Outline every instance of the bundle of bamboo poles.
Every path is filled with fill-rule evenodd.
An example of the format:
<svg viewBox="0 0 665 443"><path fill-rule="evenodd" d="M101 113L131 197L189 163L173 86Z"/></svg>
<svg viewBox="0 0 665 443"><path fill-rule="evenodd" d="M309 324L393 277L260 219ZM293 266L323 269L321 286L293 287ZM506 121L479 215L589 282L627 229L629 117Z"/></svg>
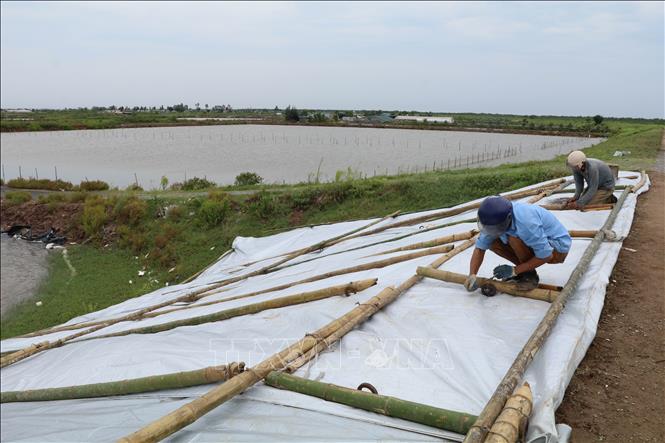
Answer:
<svg viewBox="0 0 665 443"><path fill-rule="evenodd" d="M420 281L422 277L414 275L396 288L392 287L385 287L380 293L313 333L308 334L302 339L263 361L256 366L242 373L220 386L210 391L201 397L185 405L128 436L124 437L120 442L153 442L164 438L176 432L268 376L270 372L283 369L290 362L303 355L323 341L327 337L333 336L337 331L343 331L342 336L365 321L381 309L395 300L403 293ZM438 267L461 250L472 245L474 240L469 240L466 247L462 247L440 257L430 265Z"/></svg>
<svg viewBox="0 0 665 443"><path fill-rule="evenodd" d="M524 385L517 389L513 395L508 399L503 409L492 426L488 433L485 443L515 443L525 434L527 423L533 407L532 398L532 392L529 384L525 382Z"/></svg>
<svg viewBox="0 0 665 443"><path fill-rule="evenodd" d="M500 413L508 398L512 393L523 376L528 366L540 349L554 326L568 299L572 295L594 256L605 238L606 233L610 231L623 204L627 197L636 187L625 188L603 226L598 232L585 251L579 263L572 273L563 289L549 307L547 312L527 342L519 353L480 414L465 438L464 443L479 443L483 442L492 425Z"/></svg>
<svg viewBox="0 0 665 443"><path fill-rule="evenodd" d="M206 367L201 369L132 379L128 379L110 382L55 388L40 389L21 391L9 391L0 393L0 403L48 401L116 396L172 389L176 389L225 381L244 371L245 362L234 362L227 365Z"/></svg>
<svg viewBox="0 0 665 443"><path fill-rule="evenodd" d="M537 288L530 290L521 290L513 283L498 281L481 277L477 277L477 282L479 286L490 284L495 287L498 291L515 296L550 302L556 298L559 293L557 290ZM430 267L417 267L417 274L422 276L453 283L464 284L467 278L467 275L441 270L434 269Z"/></svg>
<svg viewBox="0 0 665 443"><path fill-rule="evenodd" d="M394 397L370 393L355 389L351 389L328 383L324 383L295 376L276 371L269 373L265 380L266 384L272 387L299 393L323 399L327 401L338 403L391 417L398 418L462 434L466 433L476 418L472 415L400 399Z"/></svg>

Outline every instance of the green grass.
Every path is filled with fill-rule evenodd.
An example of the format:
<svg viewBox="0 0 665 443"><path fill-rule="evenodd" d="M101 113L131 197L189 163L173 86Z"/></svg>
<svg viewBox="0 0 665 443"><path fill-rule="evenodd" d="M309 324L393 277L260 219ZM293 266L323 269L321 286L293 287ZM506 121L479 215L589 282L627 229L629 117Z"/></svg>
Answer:
<svg viewBox="0 0 665 443"><path fill-rule="evenodd" d="M254 195L228 196L217 190L207 195L180 193L177 197L168 192L152 192L143 204L125 194L117 193L87 199L85 205L103 205L106 209L107 223L114 223L119 234L110 247L103 247L102 242L69 248L72 263L79 273L72 277L60 254L51 254L49 278L38 291L36 298L16 308L2 323L0 336L4 338L58 324L78 315L97 310L150 291L168 282L180 282L217 259L230 245L236 236L263 236L297 226L382 216L397 210L407 212L450 206L487 195L506 191L569 174L564 155L552 160L517 164L508 164L497 167L370 178L315 185L297 185L259 188L276 192L261 192ZM586 150L587 155L617 163L624 169L648 169L653 163L660 148L663 126L635 124L624 128L605 142ZM164 217L154 216L163 208L170 205L178 207ZM628 150L632 153L626 157L612 157L615 150ZM150 278L137 276L137 270L145 268L153 273ZM58 205L61 199L45 199L43 204ZM212 200L225 203L221 205L204 204ZM34 300L42 300L43 306L35 307ZM150 283L150 279L157 279L160 283Z"/></svg>

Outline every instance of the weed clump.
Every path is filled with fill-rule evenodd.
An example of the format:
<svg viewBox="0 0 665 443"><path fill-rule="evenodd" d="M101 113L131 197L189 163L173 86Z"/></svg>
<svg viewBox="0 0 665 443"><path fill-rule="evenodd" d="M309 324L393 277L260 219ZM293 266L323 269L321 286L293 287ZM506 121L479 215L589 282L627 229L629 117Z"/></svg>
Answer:
<svg viewBox="0 0 665 443"><path fill-rule="evenodd" d="M80 183L79 188L82 191L103 191L109 189L109 184L103 181L99 180L94 180L90 181L84 181Z"/></svg>
<svg viewBox="0 0 665 443"><path fill-rule="evenodd" d="M5 195L5 199L9 204L14 205L19 205L29 201L32 199L30 192L20 191L16 191L14 192L7 192Z"/></svg>
<svg viewBox="0 0 665 443"><path fill-rule="evenodd" d="M98 197L99 198L89 198L85 201L81 220L84 232L89 237L96 237L100 232L102 228L108 219L105 203L103 199Z"/></svg>
<svg viewBox="0 0 665 443"><path fill-rule="evenodd" d="M198 215L203 224L209 227L213 227L221 224L227 217L231 209L230 200L226 194L219 192L211 192L207 198L201 204L198 210Z"/></svg>

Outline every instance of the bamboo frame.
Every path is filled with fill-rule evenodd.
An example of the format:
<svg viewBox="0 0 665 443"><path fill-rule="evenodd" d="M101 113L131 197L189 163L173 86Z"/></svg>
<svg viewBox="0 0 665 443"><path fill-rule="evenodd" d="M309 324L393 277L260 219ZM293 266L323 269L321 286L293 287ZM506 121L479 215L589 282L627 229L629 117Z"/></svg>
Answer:
<svg viewBox="0 0 665 443"><path fill-rule="evenodd" d="M387 416L398 418L462 434L466 433L476 418L472 415L400 399L395 397L371 393L303 378L281 372L273 371L266 376L265 383L269 386L319 398L328 401L342 404Z"/></svg>
<svg viewBox="0 0 665 443"><path fill-rule="evenodd" d="M301 340L268 358L257 365L207 393L201 397L181 407L169 414L151 423L134 433L119 440L124 443L133 442L153 442L164 438L176 432L263 379L272 371L282 369L290 362L302 355L315 346L325 337L329 336L336 331L343 329L347 332L365 321L384 307L396 300L399 296L421 280L420 276L414 275L396 288L391 286L384 289L365 303L359 305L341 317L337 318L315 332L307 335ZM448 253L433 262L432 266L437 267L448 259Z"/></svg>
<svg viewBox="0 0 665 443"><path fill-rule="evenodd" d="M56 388L37 389L22 391L8 391L0 393L0 403L49 401L116 396L195 386L214 383L227 380L244 371L245 362L241 362L220 366L213 366L195 370L108 382Z"/></svg>
<svg viewBox="0 0 665 443"><path fill-rule="evenodd" d="M492 425L501 411L508 398L522 378L526 369L544 343L554 326L568 299L573 293L591 261L602 243L606 233L611 229L624 202L634 187L629 187L624 190L602 228L596 235L587 248L580 261L569 278L567 283L557 297L550 305L547 312L518 355L482 411L466 436L464 443L481 443L484 439Z"/></svg>
<svg viewBox="0 0 665 443"><path fill-rule="evenodd" d="M479 286L490 284L494 286L498 291L515 296L550 302L554 301L559 292L549 289L536 288L528 291L521 290L513 283L498 281L481 277L477 277L477 282ZM417 267L417 274L426 277L448 282L460 284L464 284L468 276L444 270L439 270L427 267Z"/></svg>

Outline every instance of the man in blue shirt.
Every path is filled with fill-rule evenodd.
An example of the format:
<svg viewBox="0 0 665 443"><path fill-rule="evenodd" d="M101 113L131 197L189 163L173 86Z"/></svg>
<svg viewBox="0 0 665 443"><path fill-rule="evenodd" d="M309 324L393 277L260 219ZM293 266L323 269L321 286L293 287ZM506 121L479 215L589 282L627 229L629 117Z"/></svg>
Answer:
<svg viewBox="0 0 665 443"><path fill-rule="evenodd" d="M514 266L508 265L497 266L493 272L495 278L502 280L515 280L521 290L529 290L537 287L539 279L535 269L546 263L562 263L568 254L572 242L569 233L553 214L540 206L515 202L513 203L501 196L494 196L484 199L478 211L478 223L481 232L470 262L470 272L464 286L470 291L477 289L476 275L483 261L487 249L512 262Z"/></svg>

